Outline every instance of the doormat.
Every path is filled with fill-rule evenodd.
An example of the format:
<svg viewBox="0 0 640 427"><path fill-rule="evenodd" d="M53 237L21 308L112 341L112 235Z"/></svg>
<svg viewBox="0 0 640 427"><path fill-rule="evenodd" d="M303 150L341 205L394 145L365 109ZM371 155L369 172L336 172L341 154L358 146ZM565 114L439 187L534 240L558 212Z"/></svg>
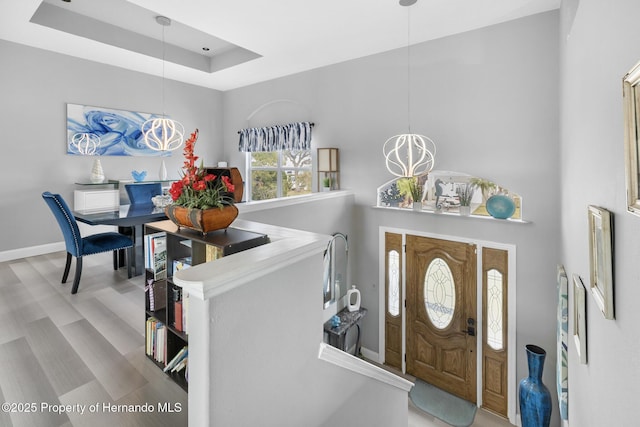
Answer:
<svg viewBox="0 0 640 427"><path fill-rule="evenodd" d="M472 403L446 392L419 379L416 379L415 384L409 393L410 398L414 405L423 411L455 427L468 427L474 422L477 406Z"/></svg>

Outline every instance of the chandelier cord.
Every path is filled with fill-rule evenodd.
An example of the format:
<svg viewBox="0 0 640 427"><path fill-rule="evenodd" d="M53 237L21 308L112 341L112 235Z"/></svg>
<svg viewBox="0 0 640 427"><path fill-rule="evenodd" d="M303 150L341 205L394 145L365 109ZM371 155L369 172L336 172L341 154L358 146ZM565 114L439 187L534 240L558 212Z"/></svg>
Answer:
<svg viewBox="0 0 640 427"><path fill-rule="evenodd" d="M145 143L150 149L163 152L176 150L181 146L184 133L184 128L181 123L171 119L167 119L165 107L165 83L166 53L165 26L171 25L171 20L163 16L156 16L156 22L162 26L162 72L161 91L162 113L161 117L150 118L142 124L141 128Z"/></svg>
<svg viewBox="0 0 640 427"><path fill-rule="evenodd" d="M406 49L407 75L407 111L408 133L394 136L388 139L383 146L383 153L385 157L385 164L389 172L398 177L414 177L427 174L433 169L435 162L436 147L434 141L425 136L412 133L411 128L411 15L409 10L407 10L407 44ZM417 0L399 0L399 4L404 7L409 7L415 4Z"/></svg>
<svg viewBox="0 0 640 427"><path fill-rule="evenodd" d="M162 114L163 118L166 118L165 109L165 52L166 48L165 41L165 25L162 25L162 89L161 93L162 101Z"/></svg>
<svg viewBox="0 0 640 427"><path fill-rule="evenodd" d="M407 107L408 129L408 133L411 134L411 96L410 92L411 84L410 49L410 7L407 7Z"/></svg>

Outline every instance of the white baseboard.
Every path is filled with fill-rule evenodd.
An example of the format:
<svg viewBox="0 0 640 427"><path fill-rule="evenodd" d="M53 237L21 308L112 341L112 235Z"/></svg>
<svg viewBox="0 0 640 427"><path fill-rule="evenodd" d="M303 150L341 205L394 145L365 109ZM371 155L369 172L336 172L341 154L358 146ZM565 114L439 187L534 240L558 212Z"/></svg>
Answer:
<svg viewBox="0 0 640 427"><path fill-rule="evenodd" d="M379 357L378 353L368 349L364 347L361 347L361 353L366 359L374 361L379 362Z"/></svg>
<svg viewBox="0 0 640 427"><path fill-rule="evenodd" d="M13 260L27 257L40 255L65 250L65 244L62 240L61 242L52 243L48 244L17 249L5 251L0 252L0 262L9 261Z"/></svg>

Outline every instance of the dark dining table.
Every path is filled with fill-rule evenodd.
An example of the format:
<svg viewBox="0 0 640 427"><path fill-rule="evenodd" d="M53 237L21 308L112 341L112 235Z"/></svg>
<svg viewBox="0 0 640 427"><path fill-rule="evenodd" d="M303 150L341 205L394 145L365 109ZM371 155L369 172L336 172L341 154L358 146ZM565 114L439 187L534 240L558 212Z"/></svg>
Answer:
<svg viewBox="0 0 640 427"><path fill-rule="evenodd" d="M98 212L89 210L85 211L72 211L77 221L90 225L110 225L117 226L120 233L125 234L131 237L134 243L133 252L133 267L135 275L142 275L144 266L143 227L144 224L167 219L163 208L156 207L152 204L133 204L129 205L122 205L116 210L102 211ZM120 262L122 265L123 254L120 254Z"/></svg>

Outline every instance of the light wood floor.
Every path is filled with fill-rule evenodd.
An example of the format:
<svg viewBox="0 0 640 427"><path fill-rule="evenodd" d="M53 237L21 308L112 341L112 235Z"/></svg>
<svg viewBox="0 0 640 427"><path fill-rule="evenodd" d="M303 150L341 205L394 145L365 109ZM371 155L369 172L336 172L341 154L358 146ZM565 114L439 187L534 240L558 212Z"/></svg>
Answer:
<svg viewBox="0 0 640 427"><path fill-rule="evenodd" d="M0 410L0 426L111 426L187 426L187 394L146 358L144 350L144 299L143 280L138 276L128 281L125 269L113 271L111 253L84 257L83 273L78 294L70 295L70 289L74 271L73 266L68 284L60 284L66 253L57 253L0 263L0 401L13 405ZM182 410L173 413L159 412L168 405L174 410L179 406ZM78 412L84 404L84 415Z"/></svg>

